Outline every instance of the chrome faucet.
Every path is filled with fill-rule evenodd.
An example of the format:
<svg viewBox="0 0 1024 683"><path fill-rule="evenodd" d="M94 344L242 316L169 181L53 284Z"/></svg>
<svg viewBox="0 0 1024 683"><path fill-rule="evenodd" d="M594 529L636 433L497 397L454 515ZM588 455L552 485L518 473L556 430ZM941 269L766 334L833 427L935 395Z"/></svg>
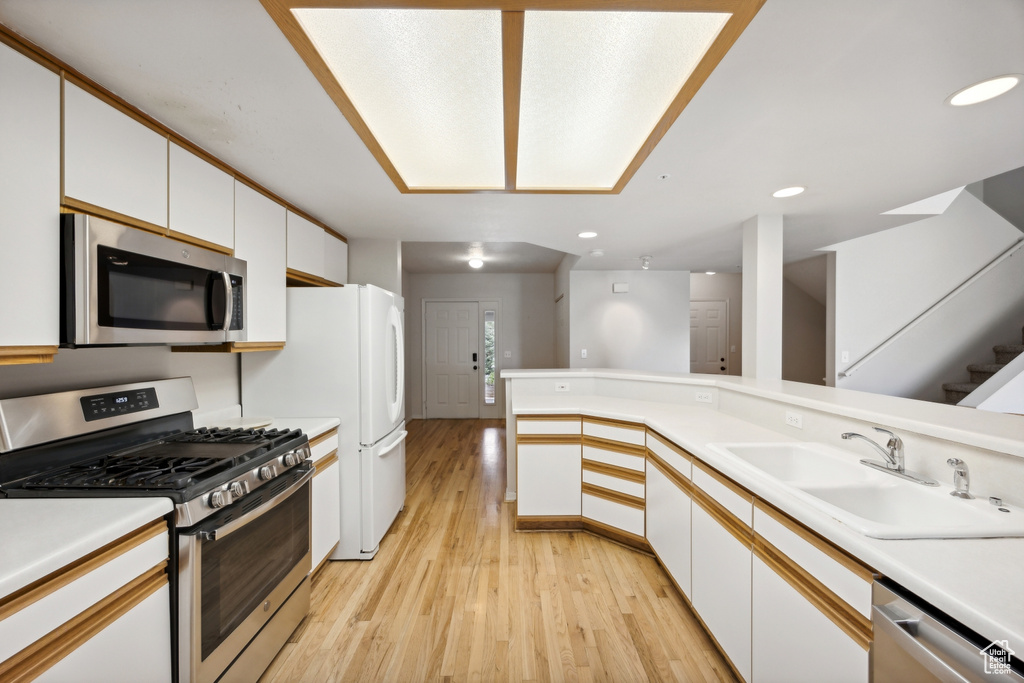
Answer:
<svg viewBox="0 0 1024 683"><path fill-rule="evenodd" d="M967 464L959 458L949 458L946 463L954 469L954 484L955 490L950 492L950 495L960 498L967 499L973 499L974 497L969 491L969 470Z"/></svg>
<svg viewBox="0 0 1024 683"><path fill-rule="evenodd" d="M878 427L873 428L878 432L887 434L889 438L884 448L873 440L860 434L851 432L842 433L841 437L846 440L853 439L860 439L865 441L877 450L883 457L885 461L863 460L859 461L865 465L913 482L928 486L938 486L938 482L923 475L905 470L904 443L900 437L888 430Z"/></svg>

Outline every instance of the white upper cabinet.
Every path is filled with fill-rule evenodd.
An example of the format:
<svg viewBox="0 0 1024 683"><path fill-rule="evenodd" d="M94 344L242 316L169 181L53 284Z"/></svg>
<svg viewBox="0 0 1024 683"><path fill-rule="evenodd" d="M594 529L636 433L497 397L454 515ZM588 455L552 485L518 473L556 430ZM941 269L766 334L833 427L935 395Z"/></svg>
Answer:
<svg viewBox="0 0 1024 683"><path fill-rule="evenodd" d="M169 151L169 227L171 231L230 250L234 245L234 180L232 176L175 143L171 143Z"/></svg>
<svg viewBox="0 0 1024 683"><path fill-rule="evenodd" d="M245 285L247 342L284 342L286 337L286 211L284 207L242 183L235 181L235 257L247 261L247 273Z"/></svg>
<svg viewBox="0 0 1024 683"><path fill-rule="evenodd" d="M348 278L348 244L344 241L335 237L329 233L325 233L325 272L324 277L328 280L340 284L346 283Z"/></svg>
<svg viewBox="0 0 1024 683"><path fill-rule="evenodd" d="M72 83L64 81L64 187L65 203L73 206L83 203L137 220L154 227L166 228L168 211L168 141L166 137Z"/></svg>
<svg viewBox="0 0 1024 683"><path fill-rule="evenodd" d="M287 217L287 268L318 277L325 277L325 249L327 234L321 227L288 210Z"/></svg>
<svg viewBox="0 0 1024 683"><path fill-rule="evenodd" d="M60 76L0 43L0 204L0 347L56 347L59 341L59 288L60 114ZM12 362L13 355L0 352L0 361Z"/></svg>

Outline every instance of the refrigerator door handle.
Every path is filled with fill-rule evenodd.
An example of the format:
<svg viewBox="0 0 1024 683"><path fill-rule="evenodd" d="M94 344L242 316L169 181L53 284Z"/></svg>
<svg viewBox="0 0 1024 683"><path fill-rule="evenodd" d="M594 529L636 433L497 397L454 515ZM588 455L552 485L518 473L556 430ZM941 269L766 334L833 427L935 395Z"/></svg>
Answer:
<svg viewBox="0 0 1024 683"><path fill-rule="evenodd" d="M389 365L393 360L394 366L386 369L393 371L393 377L388 378L389 388L393 387L395 396L393 402L388 395L388 411L390 420L394 423L400 414L404 403L405 366L404 359L404 336L401 315L396 306L392 306L388 313L388 328L393 337L387 341L394 344L394 357L388 359ZM390 373L386 371L385 376Z"/></svg>
<svg viewBox="0 0 1024 683"><path fill-rule="evenodd" d="M398 435L396 439L390 444L377 453L377 457L382 457L393 450L406 439L408 432L403 430Z"/></svg>

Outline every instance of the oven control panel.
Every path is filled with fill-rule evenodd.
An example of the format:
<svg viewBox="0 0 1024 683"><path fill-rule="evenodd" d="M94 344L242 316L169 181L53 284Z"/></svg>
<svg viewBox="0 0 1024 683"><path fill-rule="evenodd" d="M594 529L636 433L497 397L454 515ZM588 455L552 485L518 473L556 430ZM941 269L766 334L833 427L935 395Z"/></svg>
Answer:
<svg viewBox="0 0 1024 683"><path fill-rule="evenodd" d="M84 396L80 400L85 420L88 422L126 414L154 409L159 407L155 388L149 387L140 389L88 396Z"/></svg>

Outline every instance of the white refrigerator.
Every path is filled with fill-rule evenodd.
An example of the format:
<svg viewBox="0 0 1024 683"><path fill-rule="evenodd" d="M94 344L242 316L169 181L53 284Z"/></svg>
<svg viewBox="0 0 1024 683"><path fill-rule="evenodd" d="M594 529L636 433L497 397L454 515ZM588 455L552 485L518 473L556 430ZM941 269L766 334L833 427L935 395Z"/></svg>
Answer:
<svg viewBox="0 0 1024 683"><path fill-rule="evenodd" d="M287 340L283 351L242 354L242 407L244 416L301 417L338 417L341 421L339 429L341 540L331 559L372 559L405 501L404 345L403 298L373 285L348 285L337 288L289 288L287 292Z"/></svg>

